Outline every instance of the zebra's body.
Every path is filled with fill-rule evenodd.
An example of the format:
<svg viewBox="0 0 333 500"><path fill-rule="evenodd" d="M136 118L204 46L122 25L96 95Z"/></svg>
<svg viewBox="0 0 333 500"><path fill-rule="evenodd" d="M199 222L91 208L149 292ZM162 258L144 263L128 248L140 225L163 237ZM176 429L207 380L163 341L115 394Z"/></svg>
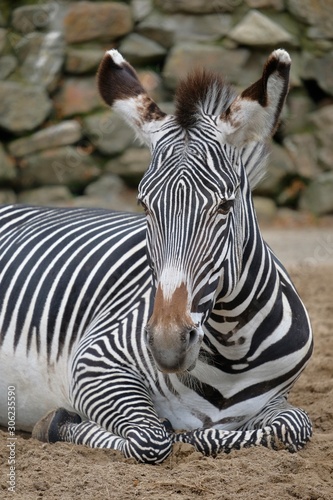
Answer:
<svg viewBox="0 0 333 500"><path fill-rule="evenodd" d="M88 333L90 327L106 315L110 330L114 329L122 312L125 317L131 310L129 296L137 289L144 307L140 312L145 320L149 309L147 294L151 280L145 257L145 222L141 216L100 211L56 209L18 206L14 207L4 207L0 210L1 236L1 291L1 379L1 422L6 423L6 385L16 385L18 395L17 424L20 428L30 430L45 412L60 405L72 410L71 397L71 365L81 338Z"/></svg>
<svg viewBox="0 0 333 500"><path fill-rule="evenodd" d="M97 414L105 409L102 404L104 390L110 400L114 389L119 390L121 369L113 383L110 368L119 366L130 372L128 384L137 379L142 391L146 390L160 418L167 417L174 428L194 429L203 427L230 430L238 429L272 400L292 384L299 371L283 377L280 386L273 385L273 391L263 392L260 387L257 398L244 396L245 378L257 384L267 384L267 371L263 372L260 378L255 376L255 369L232 370L232 363L220 369L217 351L212 357L212 338L210 332L214 320L208 322L202 356L195 369L189 375L163 374L156 369L143 342L143 328L151 312L153 300L150 271L145 258L145 221L142 216L83 209L72 210L14 206L2 208L0 212L1 232L1 322L2 340L0 352L1 380L1 424L6 424L6 401L7 387L14 384L18 395L16 412L18 428L29 430L50 409L61 406L103 424L103 419ZM97 352L106 363L104 377L108 376L109 389L105 389L98 378L96 408L92 405L89 412L84 408L86 395L75 390L75 370L94 352L94 341L102 341L105 350ZM288 372L288 365L297 366L296 355L303 367L305 349L310 352L308 344L282 367L278 356L279 373ZM125 399L122 403L122 414L132 411L135 405ZM150 407L139 410L139 421ZM97 360L92 379L99 373ZM237 404L237 387L241 387L239 399ZM94 381L87 377L86 388ZM228 348L232 350L232 337ZM120 384L121 394L125 388ZM220 313L218 301L216 311ZM113 337L116 344L110 344Z"/></svg>
<svg viewBox="0 0 333 500"><path fill-rule="evenodd" d="M286 397L306 364L312 352L312 335L307 313L285 270L262 239L254 213L249 182L258 175L256 170L265 157L265 148L253 139L239 147L219 142L219 120L214 103L207 107L203 127L198 126L196 117L187 122L187 116L167 117L146 98L131 69L114 50L104 61L100 76L100 89L109 100L103 74L115 71L113 85L120 93L116 101L124 107L127 101L136 125L154 138L152 163L140 186L139 197L148 216L84 209L58 209L15 206L0 209L0 363L1 423L6 424L6 387L14 384L17 389L17 425L28 430L46 411L64 407L42 421L48 441L62 440L119 449L127 456L151 463L161 462L170 452L173 440L189 442L206 454L257 444L274 446L277 439L293 452L302 447L311 435L311 424L305 412L289 406ZM272 73L275 95L281 80L286 93L284 71L288 61L284 52L275 51L263 74L267 81ZM224 95L225 107L218 112L227 121L232 143L237 140L234 113L239 113L243 100L232 108L233 97ZM254 85L244 94L245 108L251 103L255 89ZM222 99L222 88L210 82L213 94ZM273 104L259 105L273 108L273 127L278 115ZM281 97L275 98L277 107L281 109ZM185 430L174 435L172 428Z"/></svg>

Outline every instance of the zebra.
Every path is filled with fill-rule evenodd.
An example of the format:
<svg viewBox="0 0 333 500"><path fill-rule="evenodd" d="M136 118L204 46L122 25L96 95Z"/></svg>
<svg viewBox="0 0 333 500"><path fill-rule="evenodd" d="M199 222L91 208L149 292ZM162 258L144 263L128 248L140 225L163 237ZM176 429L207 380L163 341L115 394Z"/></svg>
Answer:
<svg viewBox="0 0 333 500"><path fill-rule="evenodd" d="M98 89L105 102L124 117L151 149L151 163L138 186L138 202L143 206L143 213L125 213L89 208L60 208L13 205L0 207L0 349L1 425L7 422L7 387L16 388L16 426L45 442L65 441L94 447L116 449L139 462L157 464L167 459L175 442L189 443L206 456L259 444L277 450L281 446L295 453L311 439L312 425L306 412L289 404L288 393L311 357L313 343L309 316L285 268L262 238L252 201L252 189L264 173L268 154L267 141L276 129L288 90L291 59L284 49L273 50L266 62L260 79L238 95L219 75L198 69L178 84L175 115L166 115L144 90L133 67L114 48L104 55L97 74Z"/></svg>

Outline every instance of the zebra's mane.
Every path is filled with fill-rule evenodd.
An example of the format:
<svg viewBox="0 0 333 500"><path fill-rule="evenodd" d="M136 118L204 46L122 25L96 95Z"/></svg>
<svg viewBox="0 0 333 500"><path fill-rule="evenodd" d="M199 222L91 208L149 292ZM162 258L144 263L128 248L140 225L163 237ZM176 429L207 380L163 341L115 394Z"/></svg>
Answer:
<svg viewBox="0 0 333 500"><path fill-rule="evenodd" d="M195 70L188 75L187 78L181 81L177 89L175 99L176 109L175 116L178 123L182 128L187 129L194 128L202 115L219 115L226 111L229 106L236 96L235 92L230 85L225 82L221 76L204 69L199 70Z"/></svg>
<svg viewBox="0 0 333 500"><path fill-rule="evenodd" d="M186 79L182 80L177 89L175 99L176 108L175 115L177 121L180 126L186 130L193 128L198 124L203 115L220 115L226 111L232 102L237 96L233 88L227 83L223 79L219 74L202 69L191 72ZM260 182L265 175L266 171L266 165L269 151L266 143L252 142L243 147L241 153L243 163L247 172L249 182L252 190Z"/></svg>

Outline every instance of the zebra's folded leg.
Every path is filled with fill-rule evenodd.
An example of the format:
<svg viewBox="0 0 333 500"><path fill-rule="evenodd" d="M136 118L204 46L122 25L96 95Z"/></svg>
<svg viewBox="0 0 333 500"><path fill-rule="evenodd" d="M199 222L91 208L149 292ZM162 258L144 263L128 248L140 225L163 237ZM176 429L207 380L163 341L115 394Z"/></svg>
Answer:
<svg viewBox="0 0 333 500"><path fill-rule="evenodd" d="M164 461L170 453L172 448L172 441L169 435L165 430L163 425L156 427L148 425L144 425L127 423L120 436L106 430L94 422L90 421L84 421L78 424L69 423L62 426L60 432L63 441L73 442L77 444L84 444L94 448L106 448L120 450L126 458L133 458L139 462L148 463L160 463Z"/></svg>
<svg viewBox="0 0 333 500"><path fill-rule="evenodd" d="M269 425L271 428L276 443L278 443L291 452L295 452L303 448L312 436L312 423L307 413L303 410L299 408L295 408L291 407L291 408L281 412L282 413L277 414Z"/></svg>
<svg viewBox="0 0 333 500"><path fill-rule="evenodd" d="M180 442L192 444L196 450L207 456L215 456L218 454L223 452L228 453L233 450L237 450L253 446L263 445L267 447L272 447L272 429L268 428L242 431L230 431L208 428L210 429L199 429L191 431L178 433L173 436L174 442Z"/></svg>
<svg viewBox="0 0 333 500"><path fill-rule="evenodd" d="M256 429L269 427L271 430L271 434L274 439L275 447L282 447L294 453L304 447L307 442L311 439L312 433L312 424L307 413L303 409L297 408L288 403L287 398L288 394L283 396L279 396L272 400L260 413L245 424L242 429Z"/></svg>
<svg viewBox="0 0 333 500"><path fill-rule="evenodd" d="M242 430L229 431L214 429L200 429L188 432L184 432L174 435L174 441L190 443L199 451L206 455L215 455L221 452L228 452L248 447L261 445L273 449L286 449L291 452L295 452L304 447L307 442L311 439L312 433L312 424L307 414L304 410L290 406L288 409L276 413L270 422L265 422L266 419L262 420L264 427L258 427L259 421L256 422L256 428L252 429L246 428L248 424L243 426Z"/></svg>
<svg viewBox="0 0 333 500"><path fill-rule="evenodd" d="M93 448L105 448L118 450L122 452L126 458L133 458L140 462L147 463L160 463L165 460L172 450L171 425L168 421L156 425L152 422L144 422L141 424L126 422L122 431L122 436L119 436L103 428L96 423L88 420L82 421L79 415L68 411L64 407L50 412L35 425L32 434L33 437L41 441L53 443L57 441L71 442L77 444L84 444Z"/></svg>

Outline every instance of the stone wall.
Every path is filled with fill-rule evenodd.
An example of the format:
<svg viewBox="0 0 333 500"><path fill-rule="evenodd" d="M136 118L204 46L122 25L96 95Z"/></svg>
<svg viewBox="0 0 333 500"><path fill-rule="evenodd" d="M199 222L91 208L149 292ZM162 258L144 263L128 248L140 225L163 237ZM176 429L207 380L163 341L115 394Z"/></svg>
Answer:
<svg viewBox="0 0 333 500"><path fill-rule="evenodd" d="M95 72L105 50L115 47L136 67L143 84L165 112L172 112L172 97L177 81L195 66L205 66L221 72L239 89L243 89L258 78L267 55L275 48L284 47L290 52L292 59L291 89L281 125L274 138L268 174L256 191L256 203L259 211L270 217L278 210L301 209L319 216L333 212L333 0L133 0L129 2L80 2L57 0L48 2L15 2L21 5L13 10L11 1L0 1L0 203L15 202L77 206L98 206L136 211L136 186L149 162L149 152L137 142L131 130L101 102L95 85Z"/></svg>

